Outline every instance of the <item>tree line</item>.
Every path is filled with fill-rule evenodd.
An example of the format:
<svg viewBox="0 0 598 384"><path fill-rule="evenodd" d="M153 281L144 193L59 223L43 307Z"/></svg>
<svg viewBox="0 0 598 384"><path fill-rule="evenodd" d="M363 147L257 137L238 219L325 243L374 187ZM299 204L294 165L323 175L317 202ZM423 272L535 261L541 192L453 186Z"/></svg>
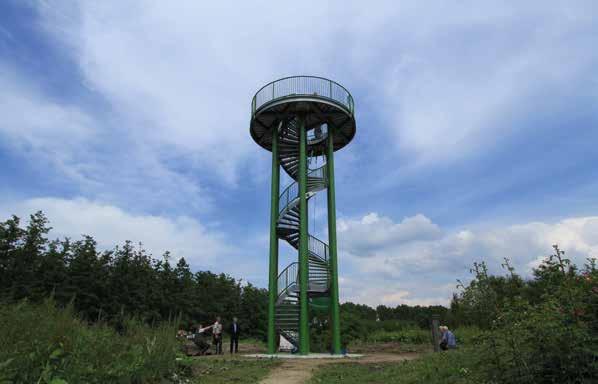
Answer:
<svg viewBox="0 0 598 384"><path fill-rule="evenodd" d="M182 257L173 267L171 254L167 252L159 259L153 258L141 245L135 246L130 240L109 250L100 251L92 236L86 235L75 241L68 238L48 240L49 221L41 211L31 215L28 225L23 228L19 217L13 216L0 224L0 299L6 302L13 302L25 299L38 303L51 295L59 305L64 306L71 302L81 318L88 321L103 321L118 327L127 319L131 317L153 324L166 320L178 319L184 327L196 322L212 322L217 315L227 319L237 316L252 336L260 337L265 334L267 291L224 274L216 274L209 271L192 272L188 263Z"/></svg>
<svg viewBox="0 0 598 384"><path fill-rule="evenodd" d="M159 258L154 258L144 248L129 241L108 250L99 250L97 243L91 235L84 235L79 241L68 238L50 240L48 235L51 229L48 218L40 211L31 215L26 225L15 215L0 223L0 301L15 302L25 299L38 303L50 296L62 307L72 302L80 318L91 322L102 321L118 327L128 318L133 317L150 324L177 318L184 327L199 322L210 322L220 315L225 321L236 315L247 334L260 338L266 337L268 291L227 275L203 271L193 272L183 256L174 264L170 253L166 252ZM447 308L439 306L427 307L401 305L394 308L380 306L374 309L366 305L347 302L340 306L345 327L349 333L361 323L396 320L426 328L432 313L446 314Z"/></svg>

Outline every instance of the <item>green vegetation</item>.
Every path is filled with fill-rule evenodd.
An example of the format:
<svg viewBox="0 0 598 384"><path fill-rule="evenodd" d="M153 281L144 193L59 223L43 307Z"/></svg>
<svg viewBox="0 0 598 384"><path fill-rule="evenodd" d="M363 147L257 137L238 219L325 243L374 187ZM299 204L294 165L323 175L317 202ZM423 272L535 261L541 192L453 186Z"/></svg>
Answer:
<svg viewBox="0 0 598 384"><path fill-rule="evenodd" d="M423 383L430 384L478 384L482 383L476 376L471 352L466 349L449 353L431 353L415 360L393 363L359 364L352 364L342 363L327 365L317 371L310 381L311 384L322 383L331 384L335 383L352 384L360 384L364 383L373 384L419 384Z"/></svg>
<svg viewBox="0 0 598 384"><path fill-rule="evenodd" d="M554 245L555 253L533 271L533 279L525 280L518 276L505 258L504 266L508 276L489 276L485 264L474 264L475 278L453 302L452 310L477 321L481 325L486 325L488 330L479 341L479 346L476 352L480 369L489 383L598 383L598 271L594 258L580 269L564 257L564 252Z"/></svg>
<svg viewBox="0 0 598 384"><path fill-rule="evenodd" d="M89 325L75 316L71 305L63 309L57 309L53 300L47 300L42 304L32 304L27 302L0 306L0 383L50 383L54 384L77 383L157 383L164 379L170 379L176 371L175 358L179 346L174 336L174 326L165 325L151 328L132 320L125 321L120 334L110 327L103 324Z"/></svg>
<svg viewBox="0 0 598 384"><path fill-rule="evenodd" d="M126 318L134 317L150 325L179 318L181 327L187 328L196 323L211 323L219 314L226 322L236 315L239 319L244 336L264 340L266 330L267 291L242 282L226 275L202 271L193 273L183 257L171 267L172 258L167 251L161 259L155 259L140 246L129 242L101 252L92 236L86 235L80 240L63 239L49 240L47 236L50 230L49 221L41 211L31 215L27 226L22 228L20 219L14 216L0 224L0 300L9 303L17 303L24 299L34 302L41 302L51 295L59 307L72 303L78 317L89 322L100 321L120 330ZM374 330L397 331L407 328L414 329L421 325L426 326L431 313L446 314L447 307L412 307L400 306L394 309L381 306L378 310L383 321L377 321L377 310L364 305L346 303L341 306L343 345L348 345L361 341ZM313 332L313 350L327 351L330 344L330 337L325 316Z"/></svg>
<svg viewBox="0 0 598 384"><path fill-rule="evenodd" d="M13 303L26 299L32 302L40 302L52 295L58 305L65 306L72 301L75 310L80 318L89 321L102 321L119 329L124 326L124 320L132 316L152 325L179 317L182 326L186 328L197 322L213 322L219 314L226 322L237 316L244 331L243 335L261 338L265 336L267 292L223 274L217 275L207 271L192 272L184 257L180 259L174 268L170 265L171 257L167 251L161 260L153 259L140 245L136 247L130 242L106 251L98 251L96 241L89 235L75 242L68 239L48 241L47 236L50 229L48 220L40 211L30 217L30 222L26 228L20 227L20 219L15 216L0 224L0 300Z"/></svg>
<svg viewBox="0 0 598 384"><path fill-rule="evenodd" d="M508 272L506 276L490 276L484 263L474 265L472 271L475 277L452 301L450 316L454 322L479 327L480 331L473 327L461 327L454 330L460 345L459 350L426 355L420 359L399 364L338 364L325 367L314 376L313 383L443 383L531 384L536 383L598 383L598 271L594 260L590 260L580 269L564 257L564 253L555 246L555 252L533 271L533 279L526 280L517 275L506 259L503 266ZM403 335L385 332L374 333L378 341L407 336L411 331Z"/></svg>
<svg viewBox="0 0 598 384"><path fill-rule="evenodd" d="M244 384L254 384L258 382L267 375L272 368L280 364L278 360L266 359L255 360L239 358L225 358L216 357L212 358L197 359L185 358L180 362L192 372L193 379L192 383L211 384L227 384L231 383Z"/></svg>
<svg viewBox="0 0 598 384"><path fill-rule="evenodd" d="M419 328L409 328L396 331L389 331L381 330L375 331L365 336L365 341L374 343L389 342L397 342L411 344L421 344L430 343L431 337L431 331Z"/></svg>
<svg viewBox="0 0 598 384"><path fill-rule="evenodd" d="M226 320L238 316L245 336L263 341L266 325L267 292L223 274L217 275L207 271L192 272L183 258L172 268L168 252L161 260L154 259L141 248L128 243L107 251L99 251L92 237L86 236L76 242L66 239L49 241L46 237L50 229L44 215L40 212L33 215L25 229L16 216L0 224L0 383L34 382L39 383L117 382L128 383L178 382L180 378L212 382L256 382L275 362L212 358L191 360L181 356L179 344L174 337L176 328L199 322L210 322L219 314ZM326 382L396 382L525 384L540 383L598 383L598 272L595 259L580 267L574 266L556 246L555 252L526 279L519 276L505 259L506 276L490 276L485 263L473 264L473 278L453 299L450 307L371 307L346 302L341 307L342 344L351 351L415 351L426 352L430 347L429 321L433 313L454 330L461 349L441 354L427 354L420 360L398 364L326 366L314 379ZM330 343L329 319L322 313L311 323L313 351L328 351Z"/></svg>
<svg viewBox="0 0 598 384"><path fill-rule="evenodd" d="M362 341L398 332L398 334L403 335L410 339L417 338L416 343L430 341L430 320L433 314L440 316L443 323L449 317L447 307L433 306L425 307L419 306L409 307L401 304L395 308L380 306L374 309L366 305L361 305L348 302L341 305L341 330L344 343L348 345L357 340Z"/></svg>
<svg viewBox="0 0 598 384"><path fill-rule="evenodd" d="M120 333L103 323L89 324L76 316L72 305L59 309L51 298L40 304L34 304L24 301L18 304L1 305L0 313L0 383L46 383L57 384L80 383L226 383L255 383L269 372L278 362L270 360L252 360L237 358L210 357L197 359L181 355L179 343L174 336L175 330L174 324L150 327L132 319L126 319Z"/></svg>

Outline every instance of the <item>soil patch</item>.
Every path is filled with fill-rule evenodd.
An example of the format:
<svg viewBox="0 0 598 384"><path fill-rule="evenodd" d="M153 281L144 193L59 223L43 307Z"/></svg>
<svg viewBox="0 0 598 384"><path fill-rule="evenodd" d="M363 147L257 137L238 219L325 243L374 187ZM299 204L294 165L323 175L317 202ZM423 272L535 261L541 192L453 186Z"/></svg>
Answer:
<svg viewBox="0 0 598 384"><path fill-rule="evenodd" d="M259 383L264 384L302 384L308 381L311 377L314 371L324 364L332 364L336 363L345 364L359 364L382 363L397 362L415 359L420 355L417 353L403 353L399 354L387 353L372 353L359 358L331 359L285 359L281 365L273 369L267 377Z"/></svg>

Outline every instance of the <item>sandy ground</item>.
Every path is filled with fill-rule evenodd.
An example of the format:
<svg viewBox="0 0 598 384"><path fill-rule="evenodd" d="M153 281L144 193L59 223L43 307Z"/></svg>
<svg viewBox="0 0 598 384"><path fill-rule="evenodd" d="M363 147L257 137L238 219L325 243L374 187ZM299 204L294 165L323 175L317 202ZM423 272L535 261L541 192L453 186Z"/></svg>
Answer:
<svg viewBox="0 0 598 384"><path fill-rule="evenodd" d="M302 384L310 379L315 370L324 364L339 363L356 364L379 363L396 362L415 359L420 355L416 353L404 353L400 354L386 353L372 353L359 358L333 359L301 359L283 360L281 365L273 369L267 377L260 384Z"/></svg>

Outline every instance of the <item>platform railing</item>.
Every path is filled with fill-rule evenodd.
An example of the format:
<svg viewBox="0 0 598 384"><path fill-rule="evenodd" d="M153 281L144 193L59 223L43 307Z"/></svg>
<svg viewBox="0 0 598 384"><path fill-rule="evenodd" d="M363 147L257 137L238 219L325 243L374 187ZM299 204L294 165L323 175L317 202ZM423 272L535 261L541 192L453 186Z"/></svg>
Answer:
<svg viewBox="0 0 598 384"><path fill-rule="evenodd" d="M295 76L280 79L270 83L261 88L254 96L252 102L252 114L254 114L259 108L273 100L295 96L315 96L332 100L342 105L349 110L352 115L354 112L354 103L351 94L341 85L331 80L320 77L310 76Z"/></svg>

